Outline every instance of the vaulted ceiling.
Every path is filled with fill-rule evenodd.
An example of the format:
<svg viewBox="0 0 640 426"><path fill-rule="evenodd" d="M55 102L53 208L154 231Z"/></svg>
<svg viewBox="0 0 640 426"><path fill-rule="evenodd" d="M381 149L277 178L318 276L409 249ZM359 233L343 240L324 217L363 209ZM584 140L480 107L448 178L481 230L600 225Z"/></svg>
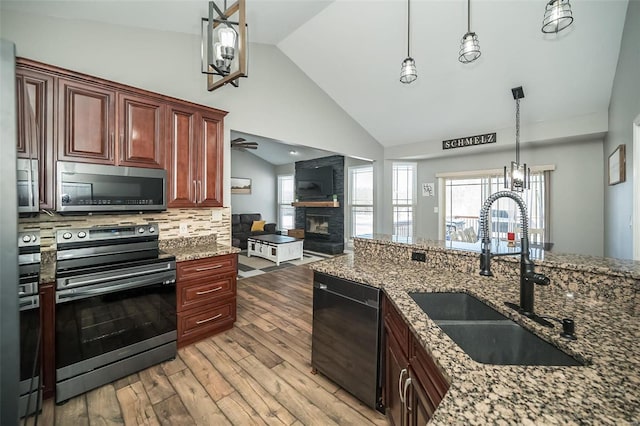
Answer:
<svg viewBox="0 0 640 426"><path fill-rule="evenodd" d="M403 0L340 0L332 1L300 0L294 1L246 0L250 42L276 44L305 73L380 143L386 147L472 135L513 126L515 108L510 88L522 85L526 96L522 103L522 123L556 122L608 110L628 0L586 0L573 2L574 24L559 35L545 35L540 31L545 0L471 0L471 30L478 34L482 55L474 64L464 65L458 61L459 42L466 30L467 2L463 0L411 0L411 54L417 62L418 79L408 86L399 82L400 65L406 55L407 21L407 2ZM121 25L199 34L199 19L206 15L207 1L24 1L2 1L2 8L66 18L100 21Z"/></svg>

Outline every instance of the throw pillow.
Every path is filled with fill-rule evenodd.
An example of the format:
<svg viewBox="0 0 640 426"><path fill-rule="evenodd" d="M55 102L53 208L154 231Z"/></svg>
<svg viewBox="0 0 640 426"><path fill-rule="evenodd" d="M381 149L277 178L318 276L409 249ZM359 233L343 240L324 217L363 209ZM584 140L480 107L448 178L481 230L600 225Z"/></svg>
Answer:
<svg viewBox="0 0 640 426"><path fill-rule="evenodd" d="M251 228L251 232L258 231L264 231L264 226L266 222L267 221L261 220L263 221L253 221L252 224Z"/></svg>

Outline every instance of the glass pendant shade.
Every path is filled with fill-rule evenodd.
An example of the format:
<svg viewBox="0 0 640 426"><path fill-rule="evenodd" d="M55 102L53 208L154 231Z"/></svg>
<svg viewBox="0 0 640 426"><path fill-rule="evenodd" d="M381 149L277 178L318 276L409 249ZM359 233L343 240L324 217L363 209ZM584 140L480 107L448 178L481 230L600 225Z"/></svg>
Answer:
<svg viewBox="0 0 640 426"><path fill-rule="evenodd" d="M467 32L463 37L461 43L461 48L459 54L459 61L463 63L470 63L478 59L481 55L479 43L477 35L473 32Z"/></svg>
<svg viewBox="0 0 640 426"><path fill-rule="evenodd" d="M542 33L556 33L566 28L572 24L573 20L571 6L569 0L550 0L546 5L542 28Z"/></svg>
<svg viewBox="0 0 640 426"><path fill-rule="evenodd" d="M409 84L417 79L417 70L414 59L408 56L402 63L400 81L405 84Z"/></svg>
<svg viewBox="0 0 640 426"><path fill-rule="evenodd" d="M512 191L518 192L522 192L528 188L528 170L526 164L519 164L515 162L511 162L511 166L509 170L505 167L504 186Z"/></svg>

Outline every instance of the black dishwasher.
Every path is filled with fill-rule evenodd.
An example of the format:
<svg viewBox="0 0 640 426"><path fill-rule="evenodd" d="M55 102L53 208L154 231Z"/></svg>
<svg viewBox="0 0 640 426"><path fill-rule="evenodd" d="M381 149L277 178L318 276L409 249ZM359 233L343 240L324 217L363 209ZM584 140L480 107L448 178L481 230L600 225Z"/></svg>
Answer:
<svg viewBox="0 0 640 426"><path fill-rule="evenodd" d="M381 342L380 311L380 289L317 272L314 272L313 300L312 367L330 379L370 407L383 411L381 404L380 346Z"/></svg>

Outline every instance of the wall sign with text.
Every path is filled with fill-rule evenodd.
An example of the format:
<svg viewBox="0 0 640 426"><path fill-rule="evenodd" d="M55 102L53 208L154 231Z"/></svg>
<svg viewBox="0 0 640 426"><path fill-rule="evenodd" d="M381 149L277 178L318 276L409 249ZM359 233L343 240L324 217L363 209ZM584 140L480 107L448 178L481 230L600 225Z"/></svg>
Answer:
<svg viewBox="0 0 640 426"><path fill-rule="evenodd" d="M442 141L442 150L457 148L465 147L469 146L482 145L496 142L496 132L479 135L448 140Z"/></svg>

